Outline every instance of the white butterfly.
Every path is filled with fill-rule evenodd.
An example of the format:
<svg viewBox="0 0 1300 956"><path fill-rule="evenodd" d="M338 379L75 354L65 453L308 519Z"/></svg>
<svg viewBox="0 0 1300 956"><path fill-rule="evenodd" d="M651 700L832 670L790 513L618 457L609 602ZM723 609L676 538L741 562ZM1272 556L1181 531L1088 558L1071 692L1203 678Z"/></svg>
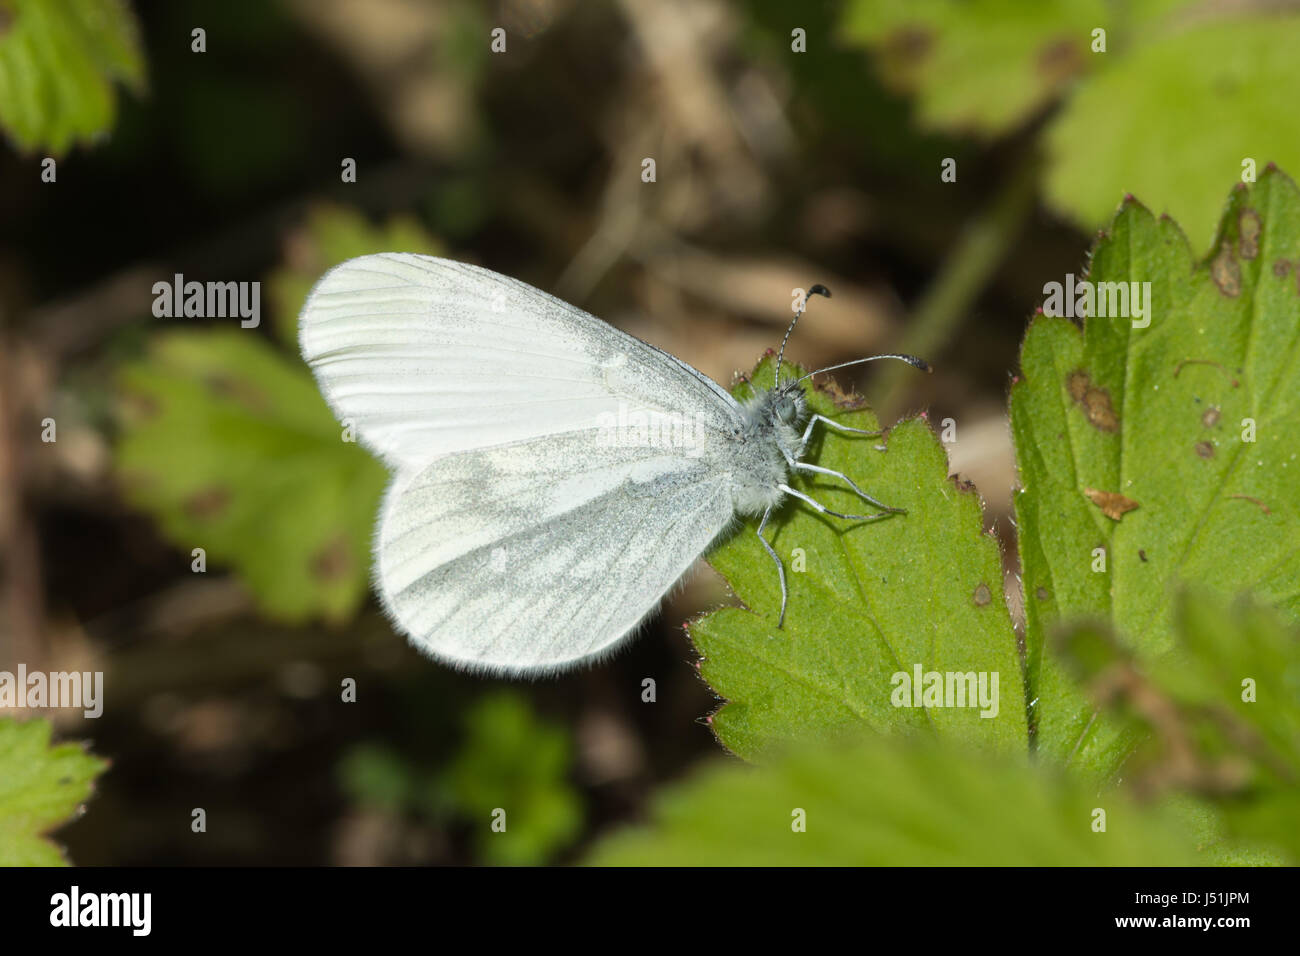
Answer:
<svg viewBox="0 0 1300 956"><path fill-rule="evenodd" d="M331 407L395 472L380 511L375 543L374 577L385 608L414 644L435 658L466 669L509 674L551 673L608 654L636 629L697 558L732 527L738 515L763 515L757 533L778 567L785 615L786 585L782 562L762 535L769 517L788 494L836 517L865 520L893 512L839 473L799 460L815 424L856 432L819 415L809 417L800 378L779 382L743 405L690 365L524 283L470 264L399 252L355 258L329 271L314 287L300 316L300 347ZM794 470L833 475L881 512L863 517L834 513L787 483ZM891 355L905 361L926 369L921 359Z"/></svg>

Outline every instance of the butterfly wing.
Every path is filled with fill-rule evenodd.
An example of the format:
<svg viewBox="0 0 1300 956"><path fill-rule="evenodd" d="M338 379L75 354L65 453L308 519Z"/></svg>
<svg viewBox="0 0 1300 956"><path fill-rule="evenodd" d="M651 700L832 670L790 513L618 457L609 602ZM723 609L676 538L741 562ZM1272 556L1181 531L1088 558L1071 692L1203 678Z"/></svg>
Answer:
<svg viewBox="0 0 1300 956"><path fill-rule="evenodd" d="M513 673L554 671L611 650L646 615L733 518L727 456L740 422L738 406L725 390L680 360L522 282L464 263L410 254L380 254L349 260L326 274L314 288L299 319L301 348L331 406L397 473L384 501L376 542L375 577L385 607L414 643L439 659L470 668ZM682 424L687 442L637 441L638 415Z"/></svg>
<svg viewBox="0 0 1300 956"><path fill-rule="evenodd" d="M544 437L502 447L455 453L395 482L384 504L376 548L378 585L387 610L418 646L436 658L468 669L515 674L552 672L607 653L632 631L734 517L729 485L708 457L685 457L676 449L595 446L584 433Z"/></svg>
<svg viewBox="0 0 1300 956"><path fill-rule="evenodd" d="M702 416L704 425L724 431L734 424L736 403L724 389L681 361L526 283L465 263L414 254L388 253L353 258L329 271L314 287L300 316L300 346L326 398L341 420L354 424L362 441L397 469L419 469L438 455L597 427L603 416L632 408Z"/></svg>

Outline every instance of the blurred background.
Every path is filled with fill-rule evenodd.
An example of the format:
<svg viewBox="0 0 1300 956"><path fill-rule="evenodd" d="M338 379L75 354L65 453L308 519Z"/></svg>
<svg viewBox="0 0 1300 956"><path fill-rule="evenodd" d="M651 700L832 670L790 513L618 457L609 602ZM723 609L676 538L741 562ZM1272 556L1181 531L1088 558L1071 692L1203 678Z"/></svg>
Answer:
<svg viewBox="0 0 1300 956"><path fill-rule="evenodd" d="M0 669L105 671L104 716L49 710L58 737L84 740L111 763L86 814L58 834L77 864L527 864L575 861L598 835L640 816L658 787L721 753L703 718L719 704L697 675L682 622L730 599L719 577L702 567L626 651L597 668L533 684L461 676L418 656L381 616L368 589L369 536L386 473L360 448L344 443L295 347L297 312L312 282L333 263L367 252L407 250L472 261L539 286L684 359L725 385L781 340L795 289L824 282L835 298L815 300L789 347L809 367L899 349L933 362L931 377L882 368L838 377L870 398L887 422L924 409L947 443L952 471L976 484L1005 551L1016 606L1009 499L1016 479L1004 405L1021 335L1046 283L1083 270L1091 241L1126 192L1181 222L1197 255L1207 249L1224 195L1257 163L1296 169L1297 11L1294 3L1102 2L667 0L151 2L0 0L0 622ZM261 283L261 323L154 316L153 284L185 280ZM485 822L495 806L513 807L510 840L493 839ZM193 808L206 809L207 833L191 832ZM356 703L339 699L347 678L356 681Z"/></svg>

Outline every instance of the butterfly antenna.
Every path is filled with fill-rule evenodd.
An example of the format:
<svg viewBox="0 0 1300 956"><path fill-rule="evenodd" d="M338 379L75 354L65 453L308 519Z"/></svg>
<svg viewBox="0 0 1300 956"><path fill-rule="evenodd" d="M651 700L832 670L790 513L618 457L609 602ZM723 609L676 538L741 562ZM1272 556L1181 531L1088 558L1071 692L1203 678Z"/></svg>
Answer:
<svg viewBox="0 0 1300 956"><path fill-rule="evenodd" d="M932 368L926 361L914 356L898 353L888 353L879 355L863 358L819 369L809 373L796 381L803 381L822 372L830 371L874 361L881 359L894 359L902 361L923 371L931 372Z"/></svg>
<svg viewBox="0 0 1300 956"><path fill-rule="evenodd" d="M820 295L830 299L831 291L823 285L818 283L810 287L785 334L779 350L775 370L774 385L780 385L780 370L785 346L799 319L807 308L808 298L812 295Z"/></svg>

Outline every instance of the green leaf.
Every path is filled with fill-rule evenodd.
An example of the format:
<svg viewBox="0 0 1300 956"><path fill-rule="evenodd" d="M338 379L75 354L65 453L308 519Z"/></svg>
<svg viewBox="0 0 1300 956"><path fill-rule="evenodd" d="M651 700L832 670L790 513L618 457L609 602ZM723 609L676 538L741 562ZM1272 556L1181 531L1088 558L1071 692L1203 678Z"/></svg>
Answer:
<svg viewBox="0 0 1300 956"><path fill-rule="evenodd" d="M1139 194L1152 207L1176 217L1198 250L1209 240L1219 209L1223 181L1242 174L1244 159L1252 158L1259 169L1300 153L1300 125L1291 121L1292 93L1300 83L1300 60L1293 53L1300 40L1300 16L1250 4L1219 7L1180 0L1141 0L1120 4L1091 0L851 0L841 25L844 36L871 49L874 66L890 86L914 94L919 123L929 129L1000 136L1024 127L1055 102L1061 105L1045 128L1045 195L1055 208L1089 230L1106 221L1125 192ZM1105 30L1106 51L1095 52L1093 30Z"/></svg>
<svg viewBox="0 0 1300 956"><path fill-rule="evenodd" d="M1235 189L1210 256L1196 266L1178 226L1127 201L1093 254L1088 278L1096 282L1151 282L1150 327L1134 329L1129 318L1089 318L1082 333L1069 319L1038 317L1031 324L1021 354L1022 379L1011 388L1011 416L1022 489L1015 498L1027 622L1027 663L1040 752L1096 773L1112 774L1133 742L1100 719L1050 655L1043 655L1044 634L1055 622L1079 615L1100 616L1142 662L1153 660L1173 645L1174 599L1179 581L1225 596L1251 590L1293 622L1300 616L1300 466L1292 424L1300 410L1300 196L1285 174L1269 169L1255 187ZM1135 508L1115 519L1102 510L1108 495L1119 495ZM1104 572L1095 557L1096 548L1104 552Z"/></svg>
<svg viewBox="0 0 1300 956"><path fill-rule="evenodd" d="M1157 660L1139 664L1105 627L1079 623L1063 630L1058 638L1063 658L1090 694L1138 744L1123 765L1127 787L1156 795L1177 787L1165 800L1183 814L1187 828L1215 861L1237 863L1280 863L1284 852L1300 861L1300 803L1295 788L1300 779L1300 629L1285 627L1277 613L1243 597L1230 604L1199 591L1187 590L1177 603L1175 647Z"/></svg>
<svg viewBox="0 0 1300 956"><path fill-rule="evenodd" d="M273 314L273 327L280 340L297 345L298 317L312 287L328 269L348 259L369 254L395 251L437 255L444 254L442 244L428 233L413 216L395 216L382 226L373 226L360 211L345 207L323 204L312 209L303 227L289 240L286 262L269 276L267 283Z"/></svg>
<svg viewBox="0 0 1300 956"><path fill-rule="evenodd" d="M1196 863L1196 854L1166 817L1139 810L1118 793L1100 796L1086 783L1019 760L972 753L953 742L932 738L878 737L850 747L814 748L786 755L770 766L756 768L735 764L714 767L659 796L649 825L613 836L598 845L589 862L599 865L895 865L1089 865L1174 865ZM1105 810L1105 832L1093 830L1097 809ZM806 830L795 832L801 810Z"/></svg>
<svg viewBox="0 0 1300 956"><path fill-rule="evenodd" d="M1046 200L1087 227L1105 221L1125 191L1141 196L1145 203L1176 218L1199 252L1209 240L1221 210L1222 183L1242 174L1244 158L1253 158L1261 171L1267 162L1288 160L1300 154L1300 124L1293 121L1295 90L1300 87L1300 15L1258 17L1247 20L1195 20L1192 27L1144 37L1125 54L1100 56L1107 67L1082 85L1045 134L1050 159L1045 186Z"/></svg>
<svg viewBox="0 0 1300 956"><path fill-rule="evenodd" d="M116 81L139 93L145 86L145 69L134 17L122 0L0 0L0 125L23 151L46 149L60 155L74 143L87 141L111 128L116 112Z"/></svg>
<svg viewBox="0 0 1300 956"><path fill-rule="evenodd" d="M1251 599L1240 599L1229 606L1199 592L1187 592L1180 603L1178 617L1181 655L1151 663L1147 668L1150 678L1181 707L1213 710L1216 716L1230 715L1235 722L1250 729L1250 734L1218 736L1216 754L1248 756L1272 787L1300 783L1300 629L1286 626L1275 611L1257 606ZM1291 833L1300 842L1300 826Z"/></svg>
<svg viewBox="0 0 1300 956"><path fill-rule="evenodd" d="M578 795L567 778L572 760L571 743L565 730L542 723L533 713L526 700L516 693L503 692L481 697L467 715L467 738L441 780L460 813L471 821L479 858L491 863L506 865L533 865L545 862L557 851L571 843L582 827L582 806ZM500 832L492 827L498 819L505 825Z"/></svg>
<svg viewBox="0 0 1300 956"><path fill-rule="evenodd" d="M688 626L703 659L700 673L728 703L711 718L717 738L737 755L753 760L790 741L837 735L847 730L926 730L992 749L1025 753L1027 736L1021 667L1003 592L1000 553L995 539L983 533L980 500L951 481L943 448L923 420L909 420L891 429L884 453L875 449L882 439L847 435L822 426L815 431L805 460L842 472L885 505L907 509L908 514L857 524L821 515L793 498L774 516L765 532L787 568L789 603L784 628L776 629L781 597L776 567L757 539L755 518L707 557L746 606L717 610ZM895 674L913 675L918 665L923 672L997 674L998 714L985 718L979 708L894 706ZM796 476L792 486L842 514L875 511L836 479L818 476L812 481ZM809 389L809 408L853 428L878 429L872 412L839 405L828 392ZM770 358L733 392L741 400L774 380Z"/></svg>
<svg viewBox="0 0 1300 956"><path fill-rule="evenodd" d="M1229 832L1218 808L1208 801L1201 800L1184 793L1177 793L1162 801L1160 806L1171 818L1179 820L1183 831L1199 851L1201 864L1216 866L1278 866L1287 864L1286 857L1273 846L1234 838ZM1293 814L1289 824L1294 828L1296 820Z"/></svg>
<svg viewBox="0 0 1300 956"><path fill-rule="evenodd" d="M81 745L71 742L50 747L51 726L46 720L19 721L0 718L0 866L63 866L68 862L60 848L44 836L79 813L92 792L95 778L107 768L108 763L86 752Z"/></svg>
<svg viewBox="0 0 1300 956"><path fill-rule="evenodd" d="M208 562L232 564L269 616L295 622L316 614L337 620L350 615L367 595L372 523L387 476L385 469L355 443L344 440L345 432L324 403L309 372L299 361L286 359L253 332L227 329L176 331L155 336L148 357L123 369L120 384L125 393L123 427L115 462L130 502L155 516L167 536L189 557L195 548L204 548Z"/></svg>
<svg viewBox="0 0 1300 956"><path fill-rule="evenodd" d="M916 93L919 121L926 127L997 135L1012 130L1058 97L1080 76L1096 68L1096 55L1091 52L1091 30L1111 24L1110 5L1100 0L1040 0L1028 4L1017 0L854 0L846 8L842 26L845 37L871 48L883 80L895 88Z"/></svg>

